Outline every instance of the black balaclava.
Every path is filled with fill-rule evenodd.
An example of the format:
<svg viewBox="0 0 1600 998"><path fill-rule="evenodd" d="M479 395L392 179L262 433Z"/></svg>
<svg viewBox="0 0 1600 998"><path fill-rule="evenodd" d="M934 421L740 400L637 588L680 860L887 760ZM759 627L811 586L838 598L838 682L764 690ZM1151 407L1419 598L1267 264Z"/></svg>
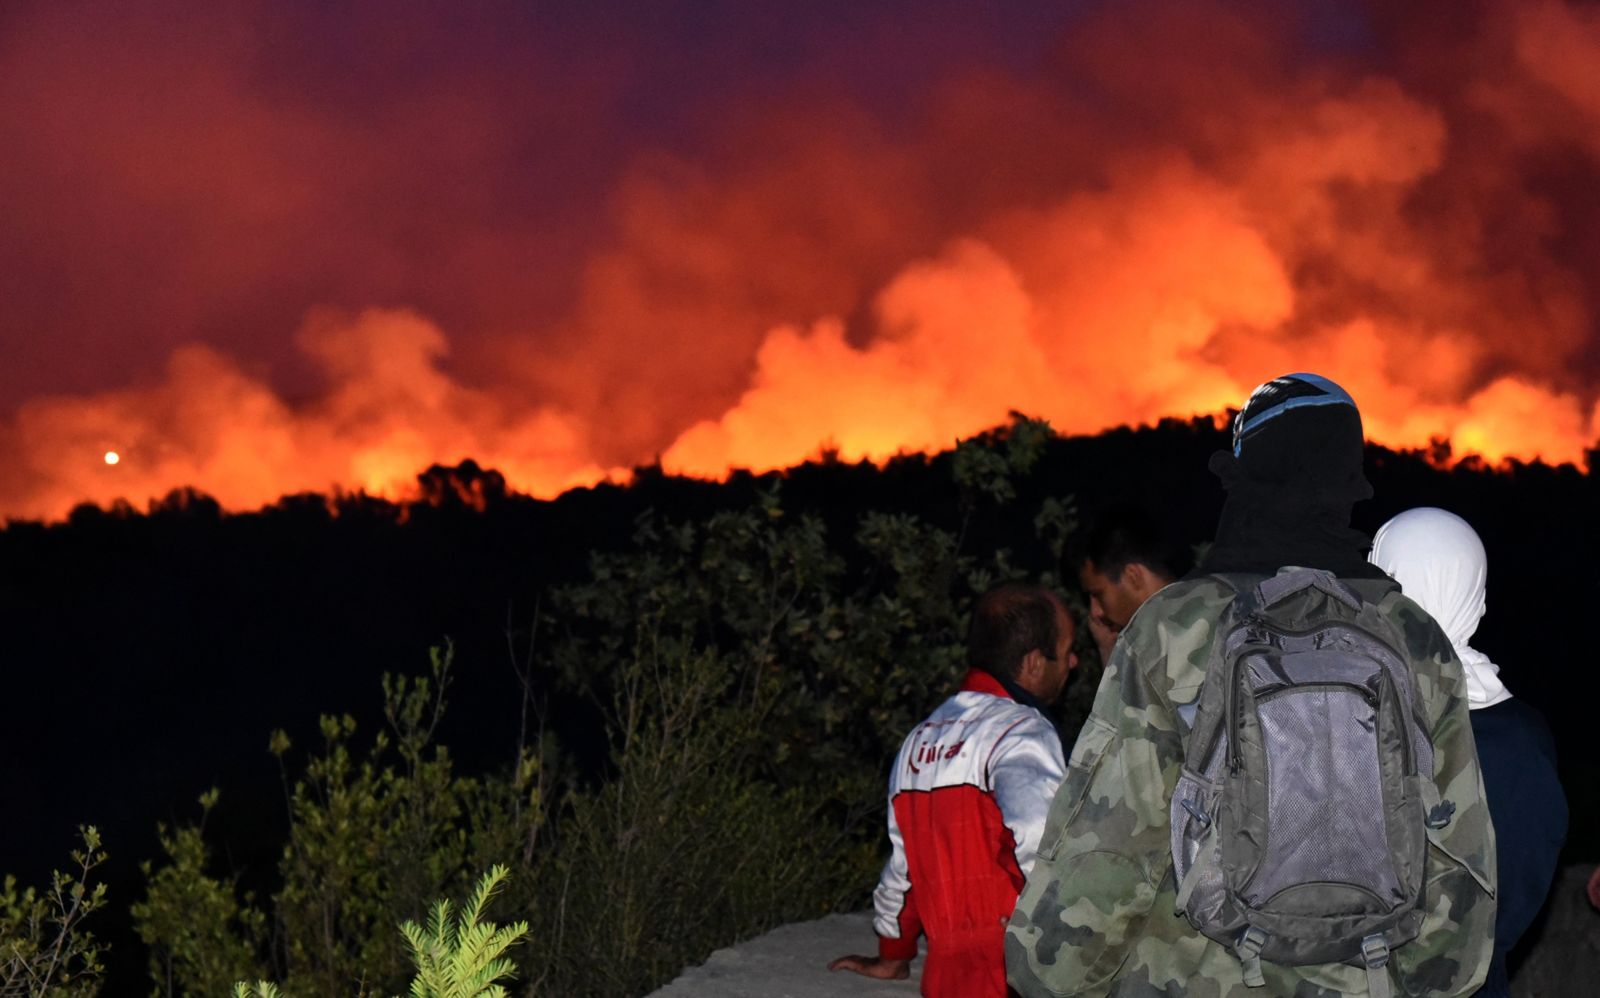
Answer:
<svg viewBox="0 0 1600 998"><path fill-rule="evenodd" d="M1256 388L1235 421L1232 452L1218 451L1208 465L1228 492L1215 540L1196 572L1274 573L1282 566L1322 568L1341 576L1379 578L1383 574L1367 560L1368 537L1350 526L1353 503L1372 497L1372 490L1363 472L1364 439L1359 411L1350 395L1336 383L1317 375L1300 373L1279 377Z"/></svg>

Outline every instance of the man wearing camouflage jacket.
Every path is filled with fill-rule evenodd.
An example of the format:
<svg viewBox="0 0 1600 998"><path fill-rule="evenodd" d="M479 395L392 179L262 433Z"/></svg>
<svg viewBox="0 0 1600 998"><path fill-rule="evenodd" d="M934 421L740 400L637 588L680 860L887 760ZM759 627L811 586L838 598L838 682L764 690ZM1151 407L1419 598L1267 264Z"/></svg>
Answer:
<svg viewBox="0 0 1600 998"><path fill-rule="evenodd" d="M1114 647L1090 715L1072 751L1065 778L1052 803L1037 861L1007 928L1006 957L1009 984L1023 995L1222 998L1323 998L1369 994L1366 967L1343 964L1292 966L1261 963L1266 987L1247 988L1240 959L1231 949L1200 934L1178 913L1171 850L1170 804L1216 629L1235 596L1229 585L1204 573L1272 575L1282 565L1327 569L1364 594L1373 593L1403 641L1434 752L1433 778L1441 797L1457 805L1452 821L1430 833L1420 935L1396 949L1387 969L1393 994L1470 995L1483 981L1492 952L1495 859L1493 835L1471 732L1462 668L1439 625L1365 564L1365 538L1349 528L1350 507L1372 494L1363 474L1360 416L1344 389L1315 375L1290 375L1259 387L1235 423L1235 452L1215 455L1211 465L1229 492L1215 543L1196 574L1157 593L1139 610Z"/></svg>

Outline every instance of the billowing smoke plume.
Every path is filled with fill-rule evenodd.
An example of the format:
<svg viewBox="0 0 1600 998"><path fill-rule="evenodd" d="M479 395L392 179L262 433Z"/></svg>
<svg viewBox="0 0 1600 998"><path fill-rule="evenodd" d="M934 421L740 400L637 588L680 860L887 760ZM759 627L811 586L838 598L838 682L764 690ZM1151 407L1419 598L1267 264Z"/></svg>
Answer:
<svg viewBox="0 0 1600 998"><path fill-rule="evenodd" d="M919 71L927 82L895 109L835 79L853 56L819 57L767 75L748 101L690 95L703 112L679 133L624 143L568 121L550 91L572 66L569 97L604 114L647 58L624 49L600 71L548 41L530 70L439 54L413 85L385 78L381 104L307 102L301 92L241 70L239 52L162 70L123 33L100 44L132 47L124 65L51 63L49 40L83 42L42 13L0 58L7 77L98 123L116 111L134 120L81 132L0 112L0 127L28 135L0 182L37 202L61 139L80 154L90 199L132 192L145 199L102 226L53 187L62 224L40 209L16 224L37 248L94 246L85 294L61 301L85 358L168 356L164 368L131 362L133 388L64 385L0 421L1 516L57 516L81 499L138 498L189 483L238 508L330 484L393 491L428 463L476 458L524 490L547 493L659 457L667 469L716 476L732 466L782 467L833 446L849 459L944 447L1021 409L1071 432L1223 409L1277 373L1312 369L1339 379L1358 398L1372 439L1406 447L1446 438L1457 454L1578 461L1599 435L1595 308L1600 299L1600 130L1600 14L1590 7L1550 1L1395 6L1115 3L1063 19L1046 58L1027 66L972 60ZM0 238L22 306L0 306L11 338L58 321L36 292L49 270ZM199 98L151 109L81 88L122 71ZM564 149L565 171L540 188L518 172L545 134ZM259 26L220 16L214 33L238 48ZM160 153L200 135L204 169ZM522 93L516 112L495 115L497 94ZM152 255L147 223L173 230ZM538 206L594 203L594 214Z"/></svg>

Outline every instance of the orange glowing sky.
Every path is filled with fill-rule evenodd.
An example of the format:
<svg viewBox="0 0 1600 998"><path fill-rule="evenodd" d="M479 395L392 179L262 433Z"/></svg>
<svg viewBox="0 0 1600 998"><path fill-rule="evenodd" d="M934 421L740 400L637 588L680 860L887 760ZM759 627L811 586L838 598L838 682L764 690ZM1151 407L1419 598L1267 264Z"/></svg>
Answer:
<svg viewBox="0 0 1600 998"><path fill-rule="evenodd" d="M19 0L0 11L0 258L0 518L60 517L79 501L142 500L188 484L242 510L303 490L403 491L425 465L471 459L503 471L512 487L544 496L659 459L666 470L701 475L793 465L829 445L849 460L944 448L1021 410L1070 433L1222 410L1277 373L1312 369L1341 381L1359 400L1371 439L1407 448L1448 437L1458 454L1579 462L1600 436L1600 202L1600 10L1552 0L1404 4L1155 2L926 5L916 18L839 0L782 10L732 3L607 4L551 14L519 3L319 5L240 0L205 6Z"/></svg>

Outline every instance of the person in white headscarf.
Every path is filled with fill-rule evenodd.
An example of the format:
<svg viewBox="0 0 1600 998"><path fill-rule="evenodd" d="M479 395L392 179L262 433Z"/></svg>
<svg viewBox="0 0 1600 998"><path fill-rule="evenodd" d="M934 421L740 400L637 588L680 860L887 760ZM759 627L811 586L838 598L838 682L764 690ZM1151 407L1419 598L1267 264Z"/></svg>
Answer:
<svg viewBox="0 0 1600 998"><path fill-rule="evenodd" d="M1421 507L1398 514L1375 534L1369 559L1399 582L1404 593L1435 618L1449 638L1464 667L1473 732L1496 837L1499 888L1494 959L1480 995L1509 998L1507 955L1544 905L1567 830L1567 805L1556 771L1554 739L1540 711L1513 697L1500 678L1498 666L1469 643L1486 609L1487 556L1479 536L1465 520L1443 509Z"/></svg>

